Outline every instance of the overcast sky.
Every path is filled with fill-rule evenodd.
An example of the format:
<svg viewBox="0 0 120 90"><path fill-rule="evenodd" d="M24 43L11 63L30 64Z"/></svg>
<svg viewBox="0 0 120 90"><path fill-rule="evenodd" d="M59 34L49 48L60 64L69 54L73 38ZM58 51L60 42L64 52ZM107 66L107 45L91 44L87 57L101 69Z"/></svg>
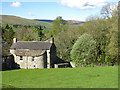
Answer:
<svg viewBox="0 0 120 90"><path fill-rule="evenodd" d="M85 21L87 17L89 17L91 15L95 15L99 14L101 9L104 5L111 4L117 4L119 0L2 0L2 15L10 15L19 16L24 18L33 19L54 19L58 16L62 16L63 19L68 20L74 20Z"/></svg>

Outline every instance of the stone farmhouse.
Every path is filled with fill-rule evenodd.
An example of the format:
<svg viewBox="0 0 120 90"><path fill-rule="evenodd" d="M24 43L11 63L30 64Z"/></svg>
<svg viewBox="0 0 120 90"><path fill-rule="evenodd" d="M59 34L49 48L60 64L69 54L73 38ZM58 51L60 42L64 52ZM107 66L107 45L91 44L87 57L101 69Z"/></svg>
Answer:
<svg viewBox="0 0 120 90"><path fill-rule="evenodd" d="M13 43L10 49L10 53L14 56L14 60L17 65L18 68L25 69L33 69L48 68L54 68L54 65L56 61L56 47L54 43L54 39L52 36L51 39L48 41L17 41L17 38L15 38L13 39Z"/></svg>

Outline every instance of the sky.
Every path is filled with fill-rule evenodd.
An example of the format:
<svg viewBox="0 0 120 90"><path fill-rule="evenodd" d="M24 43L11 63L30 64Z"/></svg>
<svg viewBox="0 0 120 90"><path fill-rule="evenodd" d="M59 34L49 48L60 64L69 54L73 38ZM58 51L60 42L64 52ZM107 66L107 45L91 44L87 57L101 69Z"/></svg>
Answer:
<svg viewBox="0 0 120 90"><path fill-rule="evenodd" d="M99 15L102 7L108 4L117 4L119 0L2 0L1 5L2 3L2 15L11 15L18 16L23 18L32 19L49 19L53 20L57 18L55 17L62 16L63 19L68 20L73 20L84 21L90 16Z"/></svg>

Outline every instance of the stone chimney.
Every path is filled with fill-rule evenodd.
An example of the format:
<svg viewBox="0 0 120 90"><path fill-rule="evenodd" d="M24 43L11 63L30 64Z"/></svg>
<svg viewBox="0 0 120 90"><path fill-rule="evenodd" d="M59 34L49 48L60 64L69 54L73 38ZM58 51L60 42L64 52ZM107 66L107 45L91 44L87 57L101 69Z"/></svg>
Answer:
<svg viewBox="0 0 120 90"><path fill-rule="evenodd" d="M50 43L54 43L54 37L51 37L50 39Z"/></svg>
<svg viewBox="0 0 120 90"><path fill-rule="evenodd" d="M13 38L13 43L17 43L17 38Z"/></svg>

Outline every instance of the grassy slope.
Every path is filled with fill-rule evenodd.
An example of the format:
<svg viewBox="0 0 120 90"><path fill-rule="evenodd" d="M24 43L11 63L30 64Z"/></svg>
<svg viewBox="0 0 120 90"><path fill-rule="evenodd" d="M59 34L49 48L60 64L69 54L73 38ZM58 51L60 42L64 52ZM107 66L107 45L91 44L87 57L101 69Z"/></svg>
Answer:
<svg viewBox="0 0 120 90"><path fill-rule="evenodd" d="M51 23L41 21L37 21L23 18L15 16L5 15L0 15L0 17L3 17L1 18L0 18L0 22L2 19L2 23L3 25L6 24L15 24L28 25L40 25L48 27L52 26L51 25Z"/></svg>
<svg viewBox="0 0 120 90"><path fill-rule="evenodd" d="M55 69L42 69L24 70L20 70L4 71L2 72L3 78L3 87L10 87L27 88L117 88L118 86L118 67L116 66L112 67L96 67L76 68L65 68L59 69L61 68Z"/></svg>

